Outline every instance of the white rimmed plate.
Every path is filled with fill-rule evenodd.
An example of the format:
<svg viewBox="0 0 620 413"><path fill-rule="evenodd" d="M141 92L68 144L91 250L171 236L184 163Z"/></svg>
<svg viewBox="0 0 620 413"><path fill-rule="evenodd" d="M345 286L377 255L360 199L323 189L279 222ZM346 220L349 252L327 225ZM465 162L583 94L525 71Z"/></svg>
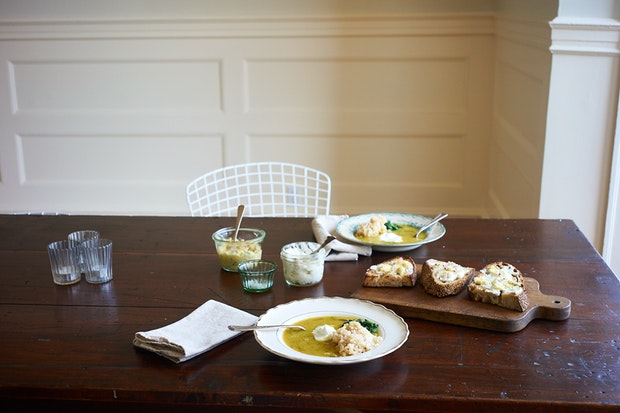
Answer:
<svg viewBox="0 0 620 413"><path fill-rule="evenodd" d="M387 220L397 224L409 225L420 228L430 222L433 218L420 215L400 213L371 213L345 218L339 222L336 229L339 235L347 240L358 244L367 245L378 251L389 252L397 252L411 250L440 239L446 232L446 230L442 223L438 222L426 231L427 235L425 239L412 243L398 243L390 242L382 243L366 242L359 240L354 236L358 226L369 222L372 217L380 215L386 218Z"/></svg>
<svg viewBox="0 0 620 413"><path fill-rule="evenodd" d="M325 357L308 355L294 350L285 344L282 338L284 329L280 328L276 329L254 330L255 338L260 345L272 353L287 359L314 364L343 365L364 362L382 357L393 352L402 346L409 336L409 330L405 321L391 310L381 305L368 301L350 298L332 297L322 297L320 298L310 298L294 301L276 306L260 316L256 325L294 324L298 321L309 318L332 315L349 317L353 319L367 319L379 324L379 333L383 339L379 346L362 354L340 357Z"/></svg>

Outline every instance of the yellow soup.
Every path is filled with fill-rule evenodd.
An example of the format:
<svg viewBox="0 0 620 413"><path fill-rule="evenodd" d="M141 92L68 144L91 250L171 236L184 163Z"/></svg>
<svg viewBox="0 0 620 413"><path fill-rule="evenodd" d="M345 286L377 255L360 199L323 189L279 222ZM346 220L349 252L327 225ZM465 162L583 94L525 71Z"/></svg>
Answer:
<svg viewBox="0 0 620 413"><path fill-rule="evenodd" d="M398 224L401 228L394 230L387 231L401 237L403 241L396 242L392 242L386 241L379 236L369 236L365 237L356 235L356 238L363 242L377 244L409 244L424 240L427 236L426 232L424 232L417 237L415 235L420 228L414 226L402 224Z"/></svg>
<svg viewBox="0 0 620 413"><path fill-rule="evenodd" d="M294 324L302 326L307 330L286 329L283 333L283 340L285 344L294 350L309 355L325 357L338 357L337 344L331 340L321 341L314 340L313 331L316 327L323 325L329 325L336 329L340 328L345 322L352 319L342 316L323 316L301 320Z"/></svg>

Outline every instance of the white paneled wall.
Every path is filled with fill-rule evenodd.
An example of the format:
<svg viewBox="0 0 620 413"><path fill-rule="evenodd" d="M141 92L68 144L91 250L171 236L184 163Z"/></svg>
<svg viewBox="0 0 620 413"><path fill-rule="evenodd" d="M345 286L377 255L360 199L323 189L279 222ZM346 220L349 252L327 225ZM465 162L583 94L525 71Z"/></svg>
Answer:
<svg viewBox="0 0 620 413"><path fill-rule="evenodd" d="M500 15L497 20L493 122L493 128L489 159L490 168L489 179L490 212L492 216L511 217L536 217L538 213L546 124L546 110L548 98L551 57L549 52L550 40L550 29L547 22L540 20L529 20Z"/></svg>
<svg viewBox="0 0 620 413"><path fill-rule="evenodd" d="M357 213L384 210L433 214L439 209L462 215L485 215L493 80L493 14L481 13L428 16L304 19L292 22L289 18L211 20L125 21L25 23L3 24L0 43L0 124L0 212L29 211L58 211L77 213L187 215L184 185L195 176L218 167L248 161L280 160L300 163L326 171L333 178L333 212Z"/></svg>

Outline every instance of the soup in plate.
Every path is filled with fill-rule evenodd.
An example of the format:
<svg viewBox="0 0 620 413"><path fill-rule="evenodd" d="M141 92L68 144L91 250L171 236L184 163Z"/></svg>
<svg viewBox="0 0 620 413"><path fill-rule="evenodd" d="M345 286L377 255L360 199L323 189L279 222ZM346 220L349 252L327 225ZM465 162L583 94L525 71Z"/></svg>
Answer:
<svg viewBox="0 0 620 413"><path fill-rule="evenodd" d="M302 326L307 330L286 329L283 333L282 338L285 344L294 350L309 355L323 357L337 357L355 355L369 350L377 346L382 342L382 337L378 334L379 325L368 320L354 319L344 316L331 315L327 316L314 317L298 321L296 325Z"/></svg>

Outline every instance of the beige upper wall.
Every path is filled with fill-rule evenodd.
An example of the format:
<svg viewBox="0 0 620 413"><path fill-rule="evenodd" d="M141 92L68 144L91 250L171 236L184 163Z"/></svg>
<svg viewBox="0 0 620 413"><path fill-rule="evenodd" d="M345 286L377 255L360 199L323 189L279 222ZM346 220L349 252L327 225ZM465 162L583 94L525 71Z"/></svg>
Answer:
<svg viewBox="0 0 620 413"><path fill-rule="evenodd" d="M78 18L109 19L175 18L265 16L309 15L322 16L375 16L406 13L475 13L492 11L512 15L543 17L551 19L558 15L559 0L379 0L261 0L259 5L255 0L177 0L173 2L166 0L112 0L104 2L93 0L1 0L0 5L0 20L61 20ZM581 12L596 15L608 12L609 4L615 0L563 0L561 10L568 10L572 15L577 7L582 7Z"/></svg>
<svg viewBox="0 0 620 413"><path fill-rule="evenodd" d="M96 0L1 0L0 5L0 20L33 20L102 19L155 19L233 17L252 17L319 16L377 16L407 13L467 13L492 11L495 6L495 0L353 0L174 0L111 0L103 2Z"/></svg>
<svg viewBox="0 0 620 413"><path fill-rule="evenodd" d="M503 15L518 17L527 17L535 19L535 20L544 19L550 20L557 16L559 0L497 0L493 2L494 10Z"/></svg>

